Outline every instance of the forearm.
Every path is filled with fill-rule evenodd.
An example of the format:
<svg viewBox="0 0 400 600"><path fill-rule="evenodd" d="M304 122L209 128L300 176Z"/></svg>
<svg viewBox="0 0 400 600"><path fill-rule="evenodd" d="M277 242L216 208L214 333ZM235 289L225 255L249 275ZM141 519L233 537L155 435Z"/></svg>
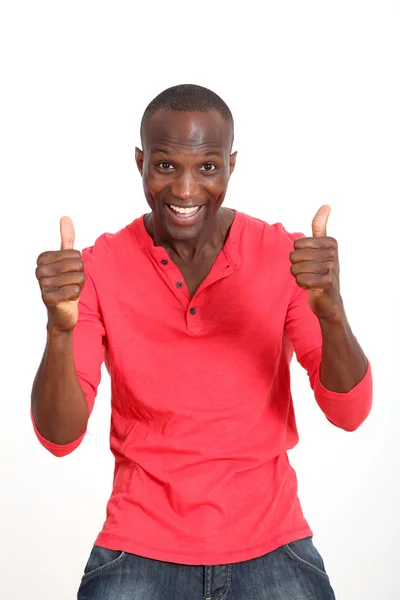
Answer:
<svg viewBox="0 0 400 600"><path fill-rule="evenodd" d="M362 380L366 373L368 364L367 359L351 330L344 311L333 320L320 319L320 323L322 335L322 353L320 369L320 379L322 384L326 389L334 392L343 393L349 392Z"/></svg>
<svg viewBox="0 0 400 600"><path fill-rule="evenodd" d="M74 441L82 435L85 430L89 415L87 402L76 375L72 347L72 332L58 332L48 327L48 334L46 348L33 385L32 394L32 412L37 428L42 436L53 443L63 445Z"/></svg>

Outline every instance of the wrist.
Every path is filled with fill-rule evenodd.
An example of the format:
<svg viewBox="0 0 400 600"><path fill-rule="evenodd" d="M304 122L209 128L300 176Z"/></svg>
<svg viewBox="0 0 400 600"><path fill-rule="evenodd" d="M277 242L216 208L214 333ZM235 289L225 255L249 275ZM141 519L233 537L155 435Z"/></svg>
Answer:
<svg viewBox="0 0 400 600"><path fill-rule="evenodd" d="M345 326L347 322L346 316L343 304L341 300L338 304L332 308L328 315L320 316L318 317L321 327L328 326Z"/></svg>
<svg viewBox="0 0 400 600"><path fill-rule="evenodd" d="M51 320L49 320L46 327L47 331L47 334L49 339L53 339L68 338L72 336L73 329L65 330L60 329L56 326L54 324Z"/></svg>

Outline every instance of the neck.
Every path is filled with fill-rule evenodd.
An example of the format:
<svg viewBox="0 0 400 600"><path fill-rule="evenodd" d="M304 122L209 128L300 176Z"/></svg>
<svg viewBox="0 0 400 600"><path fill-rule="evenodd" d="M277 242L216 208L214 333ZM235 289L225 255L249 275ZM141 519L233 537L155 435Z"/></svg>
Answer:
<svg viewBox="0 0 400 600"><path fill-rule="evenodd" d="M175 240L170 238L158 221L154 219L153 214L149 213L145 218L145 224L148 232L153 239L155 245L164 247L169 255L175 255L177 258L185 261L192 260L206 252L213 249L219 251L224 244L234 217L234 212L224 208L220 208L214 218L211 219L196 238L185 240Z"/></svg>

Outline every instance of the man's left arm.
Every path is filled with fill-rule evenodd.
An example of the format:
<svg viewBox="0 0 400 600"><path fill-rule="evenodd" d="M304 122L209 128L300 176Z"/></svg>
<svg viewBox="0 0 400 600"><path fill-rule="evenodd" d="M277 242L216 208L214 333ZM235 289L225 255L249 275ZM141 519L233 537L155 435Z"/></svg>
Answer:
<svg viewBox="0 0 400 600"><path fill-rule="evenodd" d="M323 206L314 218L312 225L312 237L299 238L294 243L294 251L290 254L291 270L298 286L307 292L309 306L318 320L322 338L322 347L319 358L313 352L307 357L305 366L310 373L317 367L311 379L312 384L317 401L329 420L339 427L350 431L356 429L364 420L370 412L372 401L372 377L370 365L363 351L352 332L346 317L340 290L339 273L338 246L336 240L326 235L326 228L330 210L329 206ZM318 359L318 365L313 364L313 360Z"/></svg>

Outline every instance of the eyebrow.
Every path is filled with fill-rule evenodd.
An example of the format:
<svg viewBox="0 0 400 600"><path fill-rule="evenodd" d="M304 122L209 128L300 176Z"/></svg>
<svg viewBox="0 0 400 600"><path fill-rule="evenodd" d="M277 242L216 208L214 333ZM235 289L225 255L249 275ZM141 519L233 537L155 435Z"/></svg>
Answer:
<svg viewBox="0 0 400 600"><path fill-rule="evenodd" d="M217 151L207 151L203 153L204 158L205 157L214 156L222 157L222 153ZM152 153L161 153L167 155L165 156L170 156L171 154L167 149L157 148L157 147L152 150Z"/></svg>
<svg viewBox="0 0 400 600"><path fill-rule="evenodd" d="M222 153L217 151L208 151L204 153L204 156L220 156L221 158L222 154Z"/></svg>
<svg viewBox="0 0 400 600"><path fill-rule="evenodd" d="M168 155L170 155L170 152L168 150L159 148L154 148L152 151L152 153L160 153Z"/></svg>

